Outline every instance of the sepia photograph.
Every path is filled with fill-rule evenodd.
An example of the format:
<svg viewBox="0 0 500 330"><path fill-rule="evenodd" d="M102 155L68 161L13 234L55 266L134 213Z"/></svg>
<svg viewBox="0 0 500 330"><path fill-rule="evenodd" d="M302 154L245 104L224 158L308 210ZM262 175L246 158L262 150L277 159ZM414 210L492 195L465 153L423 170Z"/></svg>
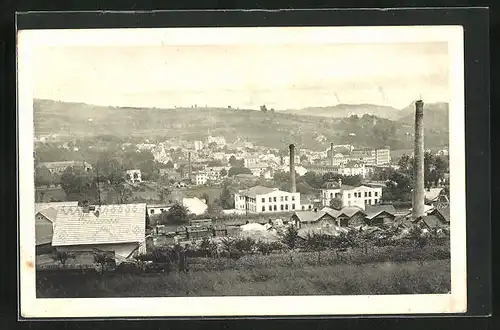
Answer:
<svg viewBox="0 0 500 330"><path fill-rule="evenodd" d="M460 26L397 26L393 27L297 27L23 30L18 32L18 81L20 220L20 283L22 315L28 317L234 315L451 313L466 312L465 154L463 64L463 32Z"/></svg>

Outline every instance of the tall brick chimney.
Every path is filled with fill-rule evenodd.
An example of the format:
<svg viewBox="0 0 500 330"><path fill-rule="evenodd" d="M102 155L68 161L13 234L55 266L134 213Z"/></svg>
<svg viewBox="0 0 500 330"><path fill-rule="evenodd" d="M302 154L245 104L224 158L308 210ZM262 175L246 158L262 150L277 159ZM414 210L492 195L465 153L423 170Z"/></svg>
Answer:
<svg viewBox="0 0 500 330"><path fill-rule="evenodd" d="M333 166L334 162L334 145L335 144L331 143L330 148L330 166Z"/></svg>
<svg viewBox="0 0 500 330"><path fill-rule="evenodd" d="M191 161L191 152L188 152L188 180L191 181L192 174Z"/></svg>
<svg viewBox="0 0 500 330"><path fill-rule="evenodd" d="M291 191L289 192L294 193L296 192L296 187L295 168L295 148L294 144L290 144L289 146L290 154L290 159L289 163L290 169Z"/></svg>
<svg viewBox="0 0 500 330"><path fill-rule="evenodd" d="M422 100L418 100L415 104L415 134L414 157L414 181L412 207L412 215L414 219L424 215L425 190L424 185L424 125L423 121L424 111L424 104Z"/></svg>

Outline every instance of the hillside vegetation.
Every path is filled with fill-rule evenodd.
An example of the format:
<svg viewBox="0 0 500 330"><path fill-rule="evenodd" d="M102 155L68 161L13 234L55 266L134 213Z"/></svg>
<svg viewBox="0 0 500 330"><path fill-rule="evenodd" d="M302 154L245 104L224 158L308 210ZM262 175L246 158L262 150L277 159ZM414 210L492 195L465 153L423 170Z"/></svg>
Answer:
<svg viewBox="0 0 500 330"><path fill-rule="evenodd" d="M360 116L352 116L348 118L332 118L276 112L265 112L253 110L239 110L224 108L178 108L174 109L138 108L126 108L99 106L77 103L62 102L47 100L34 100L34 115L35 135L56 134L73 138L77 136L86 136L90 137L105 134L123 137L137 136L143 138L162 139L175 138L204 140L208 133L224 136L230 142L239 137L244 138L258 145L275 148L280 148L290 143L295 143L298 147L319 150L327 149L330 142L341 144L353 143L360 146L377 148L389 145L392 149L411 148L412 144L413 124L407 120L393 121L369 115ZM432 121L433 125L426 125L426 143L430 148L448 144L448 117L442 122ZM431 110L426 112L426 116L431 118Z"/></svg>

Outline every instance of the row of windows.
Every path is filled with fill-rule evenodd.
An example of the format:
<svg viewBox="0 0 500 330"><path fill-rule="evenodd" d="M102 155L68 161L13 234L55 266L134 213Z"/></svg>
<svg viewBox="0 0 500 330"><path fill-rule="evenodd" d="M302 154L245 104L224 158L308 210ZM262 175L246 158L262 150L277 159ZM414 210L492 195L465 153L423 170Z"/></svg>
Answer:
<svg viewBox="0 0 500 330"><path fill-rule="evenodd" d="M283 211L289 210L289 205L287 204L281 204L280 206L280 210ZM268 208L269 211L277 211L277 205L269 205ZM291 209L294 210L295 210L295 204L291 204ZM266 211L266 207L264 206L262 206L262 212L264 212Z"/></svg>
<svg viewBox="0 0 500 330"><path fill-rule="evenodd" d="M280 196L280 202L287 201L288 201L288 196ZM277 197L269 197L268 200L270 202L277 202ZM262 203L265 203L267 199L263 198L261 199ZM294 201L295 201L295 196L291 196L291 200Z"/></svg>
<svg viewBox="0 0 500 330"><path fill-rule="evenodd" d="M330 198L334 198L335 195L335 198L340 198L341 194L340 193L336 193L334 196L334 193L330 193ZM360 198L362 197L362 193L360 192L354 192L354 198ZM372 193L371 191L369 192L364 192L364 197L372 197ZM378 193L376 190L374 193L374 197L378 197ZM352 198L351 197L351 193L348 193L347 196L348 199ZM327 195L325 192L325 197L326 199Z"/></svg>

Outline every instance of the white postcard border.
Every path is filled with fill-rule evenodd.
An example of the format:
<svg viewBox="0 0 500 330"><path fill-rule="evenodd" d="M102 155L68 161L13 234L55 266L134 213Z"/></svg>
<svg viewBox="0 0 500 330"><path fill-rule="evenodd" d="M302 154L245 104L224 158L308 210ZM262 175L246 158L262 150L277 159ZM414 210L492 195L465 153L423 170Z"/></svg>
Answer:
<svg viewBox="0 0 500 330"><path fill-rule="evenodd" d="M308 27L214 28L51 30L24 30L18 32L18 112L19 192L20 314L24 318L67 317L215 316L357 315L382 314L461 313L467 310L466 255L465 145L464 64L463 31L462 26L400 26L396 27ZM431 41L447 41L449 46L450 116L450 159L451 273L451 294L346 296L192 297L63 299L36 299L35 274L35 251L33 149L33 73L32 62L37 46L71 46L171 45L255 43L363 43L426 42Z"/></svg>

